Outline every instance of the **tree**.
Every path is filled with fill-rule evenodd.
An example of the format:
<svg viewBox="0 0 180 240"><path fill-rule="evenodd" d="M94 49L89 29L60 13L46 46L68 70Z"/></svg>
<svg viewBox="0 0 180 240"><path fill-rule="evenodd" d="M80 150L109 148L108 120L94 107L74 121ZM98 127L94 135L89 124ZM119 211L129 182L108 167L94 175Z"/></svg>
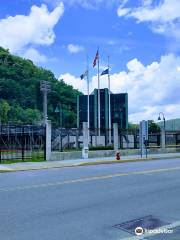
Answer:
<svg viewBox="0 0 180 240"><path fill-rule="evenodd" d="M134 131L138 129L139 129L139 125L138 124L134 124L130 122L128 124L128 129Z"/></svg>
<svg viewBox="0 0 180 240"><path fill-rule="evenodd" d="M149 124L148 125L148 129L149 133L155 133L160 132L160 128L153 120L149 120L148 122Z"/></svg>
<svg viewBox="0 0 180 240"><path fill-rule="evenodd" d="M9 103L5 100L0 100L0 119L2 123L7 123L8 121L8 112L10 111L10 107Z"/></svg>
<svg viewBox="0 0 180 240"><path fill-rule="evenodd" d="M41 113L36 109L31 109L29 108L24 110L24 115L26 119L26 121L30 124L36 124L36 123L41 121L42 117Z"/></svg>
<svg viewBox="0 0 180 240"><path fill-rule="evenodd" d="M0 93L1 99L6 101L11 108L5 117L5 111L2 115L4 123L10 121L13 123L32 123L37 121L42 120L43 103L42 99L42 94L40 90L40 84L41 80L50 82L51 87L51 91L48 95L48 117L53 123L58 124L58 119L54 112L55 109L58 104L63 104L66 114L65 127L71 127L75 126L76 122L76 109L77 105L76 103L77 95L83 94L71 86L66 84L64 81L56 79L54 75L51 71L35 66L32 61L23 59L23 58L10 54L9 51L4 49L0 47Z"/></svg>

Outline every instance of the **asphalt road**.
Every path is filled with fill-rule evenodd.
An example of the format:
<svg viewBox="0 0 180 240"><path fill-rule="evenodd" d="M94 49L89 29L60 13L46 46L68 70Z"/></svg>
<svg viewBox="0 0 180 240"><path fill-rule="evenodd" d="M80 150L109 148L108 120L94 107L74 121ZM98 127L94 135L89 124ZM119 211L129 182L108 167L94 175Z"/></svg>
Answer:
<svg viewBox="0 0 180 240"><path fill-rule="evenodd" d="M154 216L166 223L178 223L180 220L180 159L154 161L92 166L34 171L7 173L0 173L0 239L5 240L107 240L130 239L134 239L133 235L114 226L130 220L137 219L150 215ZM166 238L159 235L147 239L174 239L172 240L180 239L180 231L176 230L174 234Z"/></svg>

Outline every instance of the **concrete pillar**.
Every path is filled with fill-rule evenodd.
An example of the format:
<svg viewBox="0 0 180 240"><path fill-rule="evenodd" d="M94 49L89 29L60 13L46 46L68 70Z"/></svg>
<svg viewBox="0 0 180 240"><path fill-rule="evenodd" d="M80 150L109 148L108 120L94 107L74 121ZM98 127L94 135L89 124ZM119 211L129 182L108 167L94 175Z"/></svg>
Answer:
<svg viewBox="0 0 180 240"><path fill-rule="evenodd" d="M97 146L101 146L102 145L102 141L101 136L97 136Z"/></svg>
<svg viewBox="0 0 180 240"><path fill-rule="evenodd" d="M75 144L77 150L79 148L78 144L79 136L79 130L77 128L76 135L76 143Z"/></svg>
<svg viewBox="0 0 180 240"><path fill-rule="evenodd" d="M117 151L119 146L118 141L118 123L113 123L113 130L114 144L114 150Z"/></svg>
<svg viewBox="0 0 180 240"><path fill-rule="evenodd" d="M141 158L142 157L147 154L147 148L145 144L145 141L149 140L148 139L148 121L143 120L143 121L140 122L139 137L139 142L141 154Z"/></svg>
<svg viewBox="0 0 180 240"><path fill-rule="evenodd" d="M89 133L88 128L88 124L87 122L83 122L83 145L82 154L82 158L87 159L88 157L88 153L89 149L88 144L89 140L88 131Z"/></svg>
<svg viewBox="0 0 180 240"><path fill-rule="evenodd" d="M161 130L161 148L164 149L165 149L166 145L165 147L166 143L166 139L165 130L163 127Z"/></svg>
<svg viewBox="0 0 180 240"><path fill-rule="evenodd" d="M51 159L51 121L47 120L46 123L46 161L50 161Z"/></svg>

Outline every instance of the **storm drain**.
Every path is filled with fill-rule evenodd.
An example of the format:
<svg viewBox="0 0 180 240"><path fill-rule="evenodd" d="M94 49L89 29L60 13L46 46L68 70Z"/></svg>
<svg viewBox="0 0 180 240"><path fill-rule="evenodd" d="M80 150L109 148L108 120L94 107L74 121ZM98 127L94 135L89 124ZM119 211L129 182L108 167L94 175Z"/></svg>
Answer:
<svg viewBox="0 0 180 240"><path fill-rule="evenodd" d="M141 217L143 218L136 219L119 224L114 225L113 227L120 229L129 233L135 235L135 229L138 227L140 227L144 229L148 229L150 230L154 229L159 228L161 227L170 224L167 222L163 221L160 219L152 215L148 215L150 216Z"/></svg>

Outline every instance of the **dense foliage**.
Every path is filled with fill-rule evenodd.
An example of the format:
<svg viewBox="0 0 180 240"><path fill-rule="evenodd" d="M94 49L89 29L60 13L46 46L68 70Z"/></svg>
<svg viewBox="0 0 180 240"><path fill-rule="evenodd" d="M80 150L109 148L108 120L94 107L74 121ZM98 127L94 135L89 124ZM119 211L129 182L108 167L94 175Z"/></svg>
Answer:
<svg viewBox="0 0 180 240"><path fill-rule="evenodd" d="M149 120L149 133L156 133L160 132L160 128L153 120Z"/></svg>
<svg viewBox="0 0 180 240"><path fill-rule="evenodd" d="M50 82L51 87L51 91L48 95L48 115L50 120L58 126L59 122L60 114L56 113L55 110L57 105L61 105L63 113L63 125L67 127L74 127L76 123L76 100L77 96L82 94L71 86L66 84L63 80L59 81L57 80L52 72L39 67L35 66L32 61L23 59L17 56L10 54L9 51L4 49L0 47L0 121L3 123L24 123L29 124L38 123L42 122L42 113L43 109L42 94L40 90L40 84L41 80Z"/></svg>
<svg viewBox="0 0 180 240"><path fill-rule="evenodd" d="M160 128L157 124L157 123L154 122L154 120L149 120L148 123L148 130L149 134L153 133L157 133L160 132ZM138 131L139 129L139 124L137 124L129 123L128 125L128 129L134 131Z"/></svg>
<svg viewBox="0 0 180 240"><path fill-rule="evenodd" d="M128 129L132 131L138 131L139 130L139 126L140 125L136 124L129 122L128 125Z"/></svg>

